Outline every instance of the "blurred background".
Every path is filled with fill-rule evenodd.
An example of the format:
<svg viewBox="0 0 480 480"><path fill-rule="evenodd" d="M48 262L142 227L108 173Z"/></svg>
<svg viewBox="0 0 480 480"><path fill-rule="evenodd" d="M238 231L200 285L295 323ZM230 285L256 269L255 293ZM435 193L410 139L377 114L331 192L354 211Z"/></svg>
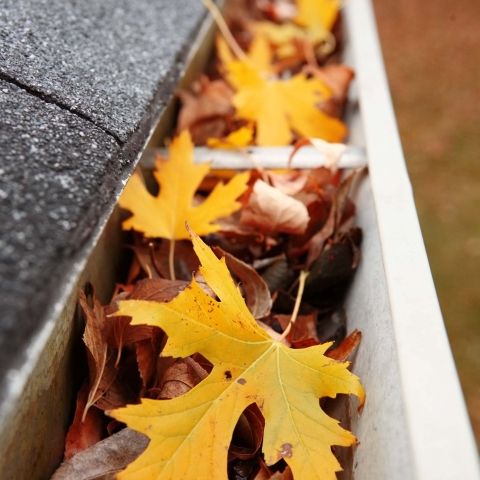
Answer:
<svg viewBox="0 0 480 480"><path fill-rule="evenodd" d="M480 448L480 0L373 0L386 67L408 169L413 186L417 208L436 287L478 445Z"/></svg>

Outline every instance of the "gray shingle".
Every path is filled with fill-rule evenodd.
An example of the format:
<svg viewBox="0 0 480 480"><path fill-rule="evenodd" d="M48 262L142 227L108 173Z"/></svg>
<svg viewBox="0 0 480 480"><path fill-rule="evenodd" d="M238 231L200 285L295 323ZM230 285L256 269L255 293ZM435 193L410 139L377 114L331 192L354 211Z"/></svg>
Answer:
<svg viewBox="0 0 480 480"><path fill-rule="evenodd" d="M2 288L0 299L0 406L5 392L7 372L22 365L27 348L43 325L60 289L71 271L76 255L89 245L99 229L99 220L109 213L120 190L159 115L173 94L191 45L205 16L205 9L198 0L3 0L0 9L0 166L0 277Z"/></svg>
<svg viewBox="0 0 480 480"><path fill-rule="evenodd" d="M172 69L179 61L185 46L185 38L190 38L205 10L200 0L81 0L4 0L1 7L0 26L0 74L50 98L66 107L83 115L124 142L137 126L146 112L146 107L153 99L159 85L171 81Z"/></svg>
<svg viewBox="0 0 480 480"><path fill-rule="evenodd" d="M22 349L40 322L42 310L49 301L49 285L55 277L60 281L66 260L78 249L84 239L87 218L93 223L102 205L111 196L113 185L107 187L107 179L119 175L117 157L120 148L115 139L91 123L53 104L49 104L13 85L0 80L0 110L2 114L0 133L0 250L0 276L2 283L0 330L0 372L14 360L13 355L19 356Z"/></svg>

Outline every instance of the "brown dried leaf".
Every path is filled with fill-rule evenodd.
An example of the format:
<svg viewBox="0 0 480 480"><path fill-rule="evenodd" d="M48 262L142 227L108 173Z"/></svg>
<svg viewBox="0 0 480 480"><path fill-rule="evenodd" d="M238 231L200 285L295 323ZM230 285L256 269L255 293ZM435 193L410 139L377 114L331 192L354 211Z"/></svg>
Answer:
<svg viewBox="0 0 480 480"><path fill-rule="evenodd" d="M162 278L169 279L170 277L168 260L169 252L169 241L162 241L159 247L154 241L148 244L140 243L132 247L136 257L140 264L142 269L150 279ZM174 263L176 278L190 281L192 272L198 269L198 260L194 253L190 242L183 240L176 240L175 247Z"/></svg>
<svg viewBox="0 0 480 480"><path fill-rule="evenodd" d="M301 191L305 186L308 180L308 176L302 172L297 170L293 170L285 173L277 173L273 171L268 171L267 174L270 181L272 185L283 193L291 196L295 195Z"/></svg>
<svg viewBox="0 0 480 480"><path fill-rule="evenodd" d="M177 126L177 132L181 132L185 129L190 129L194 144L199 145L206 144L207 140L212 137L219 138L225 135L227 124L224 117L232 116L234 112L232 101L233 91L224 80L216 80L210 81L206 76L202 75L199 80L192 85L193 92L182 90L177 93L183 103L178 117Z"/></svg>
<svg viewBox="0 0 480 480"><path fill-rule="evenodd" d="M358 265L358 250L349 232L348 232L341 237L327 244L327 245L317 259L312 264L310 268L310 274L306 281L303 299L316 307L320 309L331 309L342 300ZM353 231L359 233L358 241L362 240L359 228Z"/></svg>
<svg viewBox="0 0 480 480"><path fill-rule="evenodd" d="M112 372L110 368L106 368L108 357L108 346L102 335L105 328L105 316L104 311L99 301L93 295L93 308L91 308L83 291L79 291L79 302L84 312L86 319L86 326L83 338L85 344L87 348L87 356L90 380L89 387L89 392L82 419L84 420L89 408L101 397L105 390L107 385L113 381L111 377Z"/></svg>
<svg viewBox="0 0 480 480"><path fill-rule="evenodd" d="M287 466L283 472L276 472L271 478L271 480L294 480L294 478L291 469Z"/></svg>
<svg viewBox="0 0 480 480"><path fill-rule="evenodd" d="M89 386L85 381L77 397L76 408L74 420L68 431L66 439L65 459L68 460L78 453L94 445L102 439L104 416L102 412L95 408L88 410L84 420L82 423L82 416L88 400Z"/></svg>
<svg viewBox="0 0 480 480"><path fill-rule="evenodd" d="M174 262L176 278L191 282L192 273L198 269L199 263L192 246L191 242L187 240L175 240L175 249ZM168 241L163 241L161 244L159 249L155 251L155 264L163 277L169 279L170 275L168 261L170 245Z"/></svg>
<svg viewBox="0 0 480 480"><path fill-rule="evenodd" d="M322 110L328 114L337 118L341 118L350 83L354 76L354 71L344 64L333 64L322 67L313 67L309 66L305 69L314 76L322 80L331 88L333 94L332 97L322 104Z"/></svg>
<svg viewBox="0 0 480 480"><path fill-rule="evenodd" d="M167 369L162 379L160 386L160 390L159 399L170 399L178 397L186 393L208 376L207 372L196 362L189 357L177 360L172 366Z"/></svg>
<svg viewBox="0 0 480 480"><path fill-rule="evenodd" d="M85 450L77 454L72 458L61 465L53 475L51 480L96 480L102 478L114 478L106 475L114 475L122 470L130 463L136 459L145 449L149 443L149 439L141 433L126 428L121 431Z"/></svg>
<svg viewBox="0 0 480 480"><path fill-rule="evenodd" d="M357 169L353 171L343 180L336 193L336 208L335 230L337 233L341 222L345 220L345 211L348 204L348 199L352 185L354 181L357 177L364 169Z"/></svg>
<svg viewBox="0 0 480 480"><path fill-rule="evenodd" d="M269 469L263 460L264 459L259 459L260 468L259 472L255 476L254 480L267 480L271 479L272 475L271 471Z"/></svg>
<svg viewBox="0 0 480 480"><path fill-rule="evenodd" d="M256 404L248 406L239 419L233 433L231 444L229 448L229 461L234 458L238 458L245 460L253 458L259 449L262 443L265 424L264 418Z"/></svg>
<svg viewBox="0 0 480 480"><path fill-rule="evenodd" d="M270 313L272 305L272 301L268 286L261 276L249 265L227 252L218 247L214 247L213 249L218 258L224 257L228 268L241 280L245 296L246 304L255 319L260 319L266 317Z"/></svg>
<svg viewBox="0 0 480 480"><path fill-rule="evenodd" d="M164 303L173 300L190 282L182 280L172 280L159 278L155 279L143 279L137 282L132 292L128 298L138 300L146 300Z"/></svg>
<svg viewBox="0 0 480 480"><path fill-rule="evenodd" d="M136 354L139 372L142 379L144 390L154 381L156 377L157 361L163 346L166 342L166 337L161 329L157 327L154 327L150 338L139 341L136 344Z"/></svg>
<svg viewBox="0 0 480 480"><path fill-rule="evenodd" d="M241 224L250 226L264 233L269 234L284 232L284 233L299 234L303 233L307 228L309 217L307 209L303 203L285 194L261 180L257 180L247 203L242 210L240 222Z"/></svg>
<svg viewBox="0 0 480 480"><path fill-rule="evenodd" d="M306 263L306 270L310 269L311 265L318 259L324 248L326 241L334 234L337 214L337 203L335 198L332 203L328 217L322 229L312 236L308 244L308 251Z"/></svg>
<svg viewBox="0 0 480 480"><path fill-rule="evenodd" d="M287 337L294 348L304 348L308 346L317 345L320 343L317 333L316 327L317 325L317 311L314 311L307 315L298 315L298 316L290 332ZM274 316L284 331L287 328L291 319L291 315L278 314Z"/></svg>
<svg viewBox="0 0 480 480"><path fill-rule="evenodd" d="M329 350L325 353L326 356L340 362L345 362L349 356L358 345L360 343L362 335L360 331L354 330L349 336L345 338L337 348Z"/></svg>
<svg viewBox="0 0 480 480"><path fill-rule="evenodd" d="M131 355L122 360L121 364L115 368L115 355L111 355L105 366L102 379L98 386L95 396L95 406L102 410L107 410L113 408L117 408L137 401L140 388L138 371L136 362L134 356Z"/></svg>

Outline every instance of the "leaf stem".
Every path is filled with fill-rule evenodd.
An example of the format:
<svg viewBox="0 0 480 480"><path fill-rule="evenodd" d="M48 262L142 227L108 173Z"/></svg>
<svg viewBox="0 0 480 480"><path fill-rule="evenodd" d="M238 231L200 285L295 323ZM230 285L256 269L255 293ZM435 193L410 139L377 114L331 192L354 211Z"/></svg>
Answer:
<svg viewBox="0 0 480 480"><path fill-rule="evenodd" d="M205 7L209 10L222 34L227 42L231 49L240 60L247 60L246 54L241 48L233 36L220 11L216 5L214 4L212 0L203 0Z"/></svg>
<svg viewBox="0 0 480 480"><path fill-rule="evenodd" d="M170 239L169 258L169 269L171 281L172 280L176 281L174 264L175 244L175 239Z"/></svg>
<svg viewBox="0 0 480 480"><path fill-rule="evenodd" d="M302 270L300 273L299 279L298 281L299 285L294 307L290 321L287 327L284 331L281 336L277 341L280 342L287 337L291 330L297 318L302 298L304 290L306 280L309 275L309 271Z"/></svg>

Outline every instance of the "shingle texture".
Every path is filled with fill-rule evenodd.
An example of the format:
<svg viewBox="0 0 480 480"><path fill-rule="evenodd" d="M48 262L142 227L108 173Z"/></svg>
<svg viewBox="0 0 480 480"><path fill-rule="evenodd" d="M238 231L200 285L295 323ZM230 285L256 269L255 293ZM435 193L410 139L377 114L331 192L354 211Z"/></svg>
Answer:
<svg viewBox="0 0 480 480"><path fill-rule="evenodd" d="M30 304L36 305L36 297L42 297L44 289L52 275L58 274L58 263L73 253L81 244L79 227L83 227L92 204L102 204L112 189L106 186L106 178L117 170L114 159L119 149L117 141L94 125L53 104L49 104L4 81L0 81L0 110L2 114L2 127L0 131L0 150L2 154L0 162L0 276L2 280L2 310L0 320L0 365L8 364L11 356L22 342L23 338L35 328L38 318L35 314L17 316Z"/></svg>
<svg viewBox="0 0 480 480"><path fill-rule="evenodd" d="M171 79L173 66L182 59L186 39L190 38L205 10L201 0L3 0L0 9L0 73L87 117L92 121L125 142L139 123L159 86Z"/></svg>
<svg viewBox="0 0 480 480"><path fill-rule="evenodd" d="M25 350L42 326L53 300L52 295L68 275L75 255L94 237L100 217L110 208L121 186L120 179L127 175L144 144L155 120L173 93L190 47L205 16L205 10L199 0L2 0L0 10L0 275L2 289L0 300L0 405L5 389L7 372L22 365Z"/></svg>

